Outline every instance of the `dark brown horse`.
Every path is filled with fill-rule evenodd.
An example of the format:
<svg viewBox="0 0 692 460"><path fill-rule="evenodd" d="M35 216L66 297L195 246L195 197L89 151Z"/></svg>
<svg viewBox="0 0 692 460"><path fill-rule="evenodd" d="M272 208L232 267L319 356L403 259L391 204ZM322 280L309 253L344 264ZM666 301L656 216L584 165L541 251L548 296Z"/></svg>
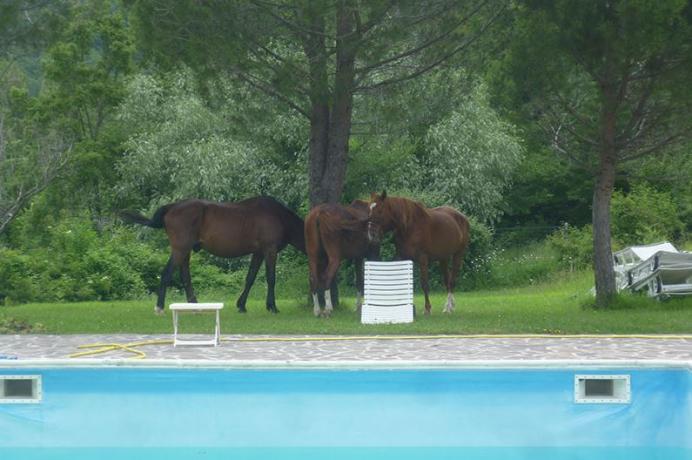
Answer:
<svg viewBox="0 0 692 460"><path fill-rule="evenodd" d="M120 216L127 221L155 228L165 228L171 247L171 256L162 274L155 311L159 313L163 312L166 289L176 268L180 268L188 302L197 302L192 286L189 268L190 252L203 249L216 256L228 258L252 254L244 289L237 302L239 312L245 312L247 298L261 264L265 261L268 290L266 304L267 310L274 313L278 312L275 302L275 273L277 253L289 244L305 254L305 244L302 219L289 209L271 197L257 197L234 203L219 203L194 199L186 200L163 206L156 211L151 220L135 212L124 211Z"/></svg>
<svg viewBox="0 0 692 460"><path fill-rule="evenodd" d="M310 288L313 298L315 316L329 316L333 310L330 289L335 276L343 259L353 260L356 273L356 286L358 291L357 308L360 309L361 299L363 288L363 258L379 258L379 244L370 242L367 236L368 214L368 203L360 200L355 200L348 207L337 204L322 204L314 207L305 219L305 237L310 273ZM318 296L318 291L324 291L325 303L325 311L321 312Z"/></svg>
<svg viewBox="0 0 692 460"><path fill-rule="evenodd" d="M414 260L420 267L421 284L425 295L425 315L430 314L431 308L429 297L428 270L430 262L439 261L441 270L448 293L447 302L443 311L450 314L455 306L453 294L455 283L463 261L464 254L468 246L470 236L468 219L456 209L445 206L428 209L420 203L409 199L398 197L388 197L384 191L381 195L372 194L370 205L370 223L367 236L373 241L379 241L382 233L392 231L393 233L398 258ZM451 258L451 270L448 266Z"/></svg>

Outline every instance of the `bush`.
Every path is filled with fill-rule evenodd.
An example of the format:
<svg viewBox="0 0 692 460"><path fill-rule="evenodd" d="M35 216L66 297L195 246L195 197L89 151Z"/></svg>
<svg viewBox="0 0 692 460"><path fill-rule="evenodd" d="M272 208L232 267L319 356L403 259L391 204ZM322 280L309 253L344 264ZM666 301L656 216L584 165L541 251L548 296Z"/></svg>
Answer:
<svg viewBox="0 0 692 460"><path fill-rule="evenodd" d="M683 237L685 226L679 217L680 213L671 194L666 192L660 192L646 185L637 185L627 194L619 191L614 193L611 206L612 224L611 230L614 239L625 246L647 244L653 243L665 240L677 240Z"/></svg>
<svg viewBox="0 0 692 460"><path fill-rule="evenodd" d="M489 227L478 220L469 216L470 232L470 243L464 259L464 264L461 271L461 284L465 290L476 288L485 284L491 273L491 264L494 253L492 241L493 241L493 232Z"/></svg>
<svg viewBox="0 0 692 460"><path fill-rule="evenodd" d="M41 301L71 301L125 299L139 297L158 288L159 275L166 261L167 255L138 240L133 230L121 227L110 227L100 232L95 229L90 219L83 216L70 216L58 219L56 223L41 229L41 243L36 245L30 236L21 238L24 244L20 251L0 248L0 301L6 304L18 302Z"/></svg>
<svg viewBox="0 0 692 460"><path fill-rule="evenodd" d="M17 251L0 247L0 303L8 304L28 302L36 297L38 286L31 265L31 258Z"/></svg>
<svg viewBox="0 0 692 460"><path fill-rule="evenodd" d="M547 239L548 246L555 250L558 255L558 259L561 266L572 271L589 267L591 265L593 257L593 233L591 225L586 225L580 228L566 224L551 234Z"/></svg>
<svg viewBox="0 0 692 460"><path fill-rule="evenodd" d="M496 250L490 265L491 269L490 284L485 287L508 287L532 285L548 279L557 272L562 271L556 251L545 243L534 243L513 248Z"/></svg>
<svg viewBox="0 0 692 460"><path fill-rule="evenodd" d="M36 333L45 331L44 325L40 323L31 324L25 321L19 320L12 318L0 318L0 334L8 334L31 333Z"/></svg>

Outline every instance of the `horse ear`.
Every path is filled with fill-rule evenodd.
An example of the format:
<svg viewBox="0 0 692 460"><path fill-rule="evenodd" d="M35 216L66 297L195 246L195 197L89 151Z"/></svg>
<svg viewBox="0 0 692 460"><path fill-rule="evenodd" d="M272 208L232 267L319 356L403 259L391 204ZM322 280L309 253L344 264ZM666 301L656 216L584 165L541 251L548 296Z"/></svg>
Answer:
<svg viewBox="0 0 692 460"><path fill-rule="evenodd" d="M381 199L384 200L387 196L386 190L383 190L382 194L381 195Z"/></svg>
<svg viewBox="0 0 692 460"><path fill-rule="evenodd" d="M378 197L376 192L371 192L370 199L371 202L377 201L376 200Z"/></svg>

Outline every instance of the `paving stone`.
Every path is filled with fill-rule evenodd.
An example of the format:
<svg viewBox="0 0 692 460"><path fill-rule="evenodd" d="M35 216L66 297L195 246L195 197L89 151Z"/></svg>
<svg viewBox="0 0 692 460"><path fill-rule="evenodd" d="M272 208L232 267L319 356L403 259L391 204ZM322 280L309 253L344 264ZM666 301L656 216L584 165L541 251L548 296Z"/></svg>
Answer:
<svg viewBox="0 0 692 460"><path fill-rule="evenodd" d="M390 361L394 360L421 361L550 360L617 360L621 361L658 360L692 362L692 336L674 337L659 336L654 338L622 337L595 337L581 338L548 336L544 337L442 338L417 340L413 339L385 339L331 340L335 336L283 336L281 341L273 341L269 336L255 335L242 335L224 336L220 347L173 347L170 335L111 334L107 335L0 335L0 360L15 359L64 359L82 350L78 346L97 343L125 344L153 340L167 340L171 343L138 346L134 348L146 354L146 360L221 360L234 362L253 361L285 362L290 361L312 362L323 361ZM82 359L131 358L133 354L123 350L114 350L107 353L86 356Z"/></svg>

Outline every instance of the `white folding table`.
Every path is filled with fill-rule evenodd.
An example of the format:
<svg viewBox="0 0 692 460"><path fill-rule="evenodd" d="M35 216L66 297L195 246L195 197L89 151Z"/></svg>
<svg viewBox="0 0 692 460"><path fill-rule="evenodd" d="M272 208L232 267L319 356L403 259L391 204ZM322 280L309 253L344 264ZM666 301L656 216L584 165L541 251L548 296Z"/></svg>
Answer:
<svg viewBox="0 0 692 460"><path fill-rule="evenodd" d="M174 303L169 306L173 316L174 334L174 346L183 345L205 345L218 346L220 343L220 312L224 305L223 303ZM197 340L187 340L178 338L178 314L181 312L207 312L210 311L215 312L215 327L213 339Z"/></svg>

